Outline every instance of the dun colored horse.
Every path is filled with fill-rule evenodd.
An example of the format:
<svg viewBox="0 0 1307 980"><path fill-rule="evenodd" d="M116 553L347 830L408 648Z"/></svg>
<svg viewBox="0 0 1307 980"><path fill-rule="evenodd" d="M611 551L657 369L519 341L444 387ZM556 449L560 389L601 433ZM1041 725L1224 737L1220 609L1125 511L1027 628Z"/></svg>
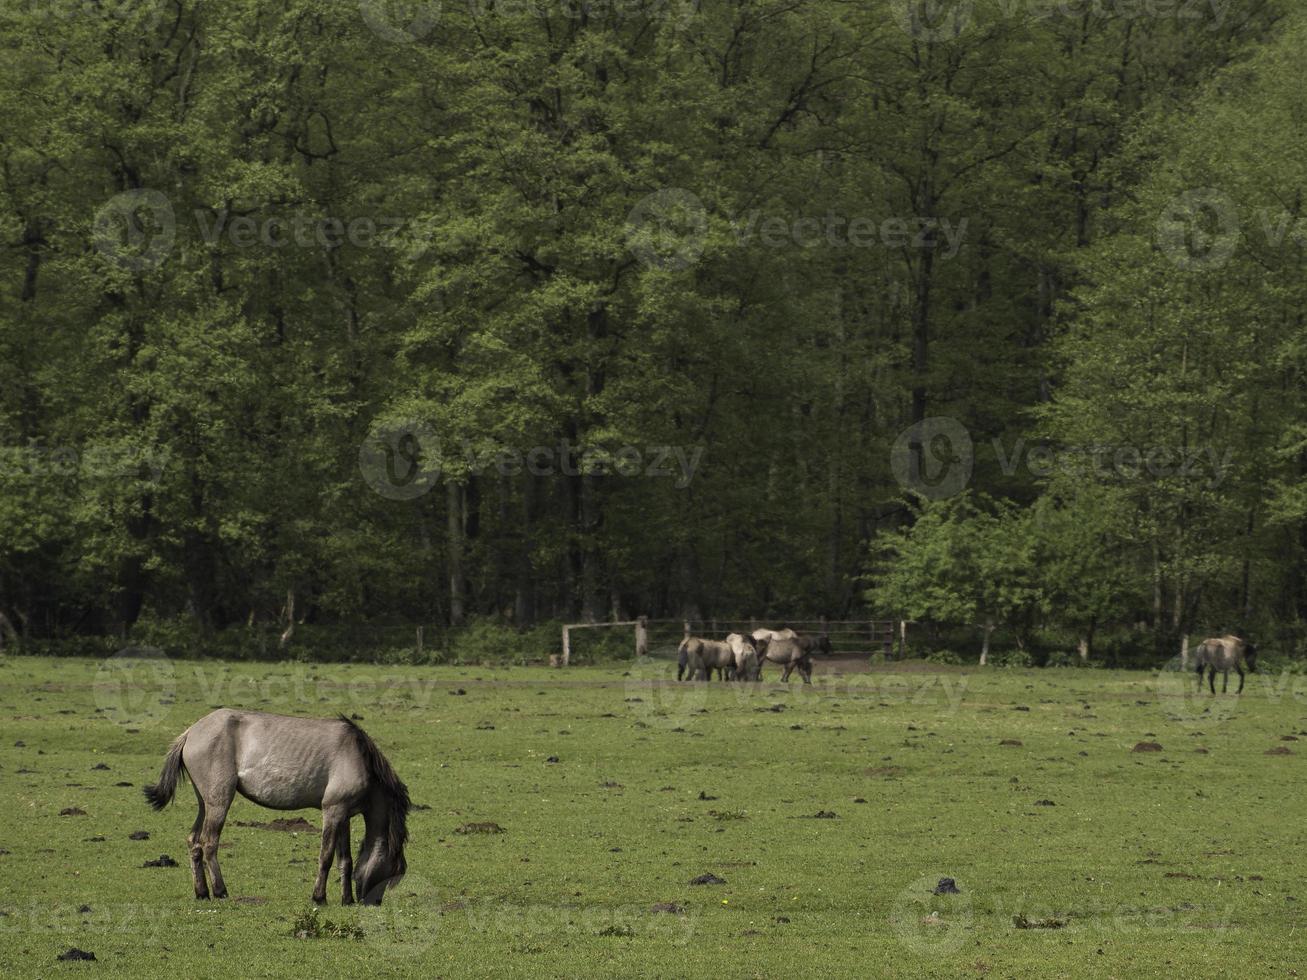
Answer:
<svg viewBox="0 0 1307 980"><path fill-rule="evenodd" d="M759 629L754 631L753 637L757 646L761 663L769 661L784 666L782 680L788 683L789 676L797 667L804 683L811 683L812 666L811 659L814 651L829 655L832 651L829 637L825 634L816 637L799 634L789 628L782 630Z"/></svg>
<svg viewBox="0 0 1307 980"><path fill-rule="evenodd" d="M682 642L678 650L678 680L691 678L709 680L713 670L717 670L720 680L733 679L739 666L747 662L750 653L756 654L755 643L752 638L742 634L731 633L722 641L687 636Z"/></svg>
<svg viewBox="0 0 1307 980"><path fill-rule="evenodd" d="M1233 668L1239 675L1238 695L1243 690L1245 677L1245 665L1250 672L1256 671L1256 646L1232 634L1217 638L1208 638L1194 648L1198 687L1201 691L1204 672L1208 671L1211 694L1215 694L1215 675L1219 670L1223 675L1222 694L1228 690L1229 671Z"/></svg>
<svg viewBox="0 0 1307 980"><path fill-rule="evenodd" d="M223 708L202 717L175 740L166 755L159 783L144 790L148 802L159 811L172 800L180 774L190 775L199 808L188 842L196 898L209 899L206 866L216 899L228 896L217 858L219 838L235 793L273 810L292 810L313 807L323 810L323 828L318 873L312 896L314 903L326 902L326 885L333 854L339 858L342 880L342 904L352 904L351 877L363 905L380 905L387 885L396 885L405 872L406 817L410 807L409 792L371 738L349 719L310 719ZM365 830L356 866L350 861L350 818L362 814Z"/></svg>

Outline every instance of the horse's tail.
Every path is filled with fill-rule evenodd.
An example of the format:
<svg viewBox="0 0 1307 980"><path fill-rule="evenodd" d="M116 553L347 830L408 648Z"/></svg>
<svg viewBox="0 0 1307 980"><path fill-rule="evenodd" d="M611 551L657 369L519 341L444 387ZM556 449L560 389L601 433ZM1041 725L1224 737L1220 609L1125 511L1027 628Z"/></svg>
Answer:
<svg viewBox="0 0 1307 980"><path fill-rule="evenodd" d="M179 778L185 771L182 755L187 733L183 732L172 744L166 756L158 783L152 786L145 786L143 792L150 805L156 810L162 810L173 798Z"/></svg>
<svg viewBox="0 0 1307 980"><path fill-rule="evenodd" d="M406 786L372 739L353 721L341 715L339 719L348 726L367 769L372 783L387 800L389 813L386 838L387 848L396 866L395 881L403 875L406 868L402 850L408 838L406 818L412 804Z"/></svg>

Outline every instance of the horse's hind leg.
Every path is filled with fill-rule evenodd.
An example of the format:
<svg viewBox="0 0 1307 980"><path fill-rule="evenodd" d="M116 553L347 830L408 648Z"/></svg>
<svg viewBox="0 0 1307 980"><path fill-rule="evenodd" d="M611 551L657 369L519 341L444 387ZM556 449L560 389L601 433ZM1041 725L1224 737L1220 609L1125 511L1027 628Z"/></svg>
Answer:
<svg viewBox="0 0 1307 980"><path fill-rule="evenodd" d="M1209 686L1211 694L1215 695L1215 678L1216 668L1213 666L1209 666L1208 671Z"/></svg>
<svg viewBox="0 0 1307 980"><path fill-rule="evenodd" d="M227 892L220 868L217 855L219 841L228 811L234 796L234 786L221 788L215 795L206 799L205 814L200 835L203 857L212 885L212 895L217 899L227 898Z"/></svg>
<svg viewBox="0 0 1307 980"><path fill-rule="evenodd" d="M1223 682L1222 693L1227 693L1228 689L1229 669L1227 668L1223 670Z"/></svg>
<svg viewBox="0 0 1307 980"><path fill-rule="evenodd" d="M1236 693L1241 695L1244 685L1245 677L1245 673L1242 665L1237 665L1236 668L1239 678L1239 685Z"/></svg>
<svg viewBox="0 0 1307 980"><path fill-rule="evenodd" d="M205 818L206 810L204 800L197 787L195 791L198 810L192 829L187 841L196 898L204 900L209 899L210 895L203 867L203 851L201 841L201 831Z"/></svg>
<svg viewBox="0 0 1307 980"><path fill-rule="evenodd" d="M352 857L350 847L350 821L347 815L341 822L338 828L336 846L337 865L340 871L342 882L342 905L354 905L354 897L352 887Z"/></svg>

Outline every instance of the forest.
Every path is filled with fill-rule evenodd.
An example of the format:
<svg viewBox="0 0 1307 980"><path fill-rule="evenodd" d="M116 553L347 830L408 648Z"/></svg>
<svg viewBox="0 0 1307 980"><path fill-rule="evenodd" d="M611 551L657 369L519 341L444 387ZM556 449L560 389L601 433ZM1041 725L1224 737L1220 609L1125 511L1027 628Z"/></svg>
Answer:
<svg viewBox="0 0 1307 980"><path fill-rule="evenodd" d="M0 24L0 643L7 652L151 642L194 651L257 631L285 647L301 629L423 623L520 631L552 622L664 617L887 617L963 632L973 659L991 633L1016 648L1159 663L1187 636L1238 631L1279 656L1307 655L1307 11L1286 0L222 0L7 0Z"/></svg>

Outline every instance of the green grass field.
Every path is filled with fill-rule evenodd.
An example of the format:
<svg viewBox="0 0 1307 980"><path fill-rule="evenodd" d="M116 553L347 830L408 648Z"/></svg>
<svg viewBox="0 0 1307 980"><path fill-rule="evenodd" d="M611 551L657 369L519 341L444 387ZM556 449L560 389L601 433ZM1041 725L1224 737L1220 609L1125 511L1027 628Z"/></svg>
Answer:
<svg viewBox="0 0 1307 980"><path fill-rule="evenodd" d="M1296 976L1307 950L1307 677L1253 674L1243 696L1196 696L1189 675L1066 670L961 670L911 664L864 673L821 672L812 687L764 685L674 684L667 663L596 668L387 667L13 659L0 660L0 762L6 801L0 813L0 971L7 976L762 976ZM195 809L189 785L163 813L147 808L140 787L155 780L168 742L191 722L218 704L304 715L355 714L387 754L420 806L410 817L409 875L379 909L341 908L335 872L317 937L295 938L295 921L308 910L318 836L236 824L288 817L237 799L219 852L232 900L193 900L184 843ZM95 953L95 964L55 961L72 946ZM471 822L498 823L503 833L456 833ZM929 894L942 876L955 878L960 894ZM177 868L142 867L164 853L178 860ZM710 871L725 884L689 884Z"/></svg>

